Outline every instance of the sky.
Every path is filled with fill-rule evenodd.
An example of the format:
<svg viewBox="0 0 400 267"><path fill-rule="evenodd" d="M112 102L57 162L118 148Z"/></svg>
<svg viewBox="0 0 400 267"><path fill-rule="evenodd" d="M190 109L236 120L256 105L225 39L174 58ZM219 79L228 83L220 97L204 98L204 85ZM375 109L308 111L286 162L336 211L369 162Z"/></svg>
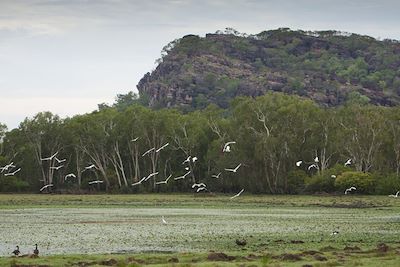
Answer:
<svg viewBox="0 0 400 267"><path fill-rule="evenodd" d="M334 1L322 0L186 0L158 0L152 1L116 0L0 0L0 123L6 124L9 129L17 127L26 117L30 118L40 111L50 111L63 117L94 111L100 103L113 103L117 94L124 94L130 91L137 92L136 85L146 72L150 72L156 67L155 62L160 56L162 48L171 41L189 34L203 35L230 27L247 34L255 34L265 30L288 27L294 30L337 30L367 35L383 39L387 38L400 40L400 1L392 0L338 0Z"/></svg>

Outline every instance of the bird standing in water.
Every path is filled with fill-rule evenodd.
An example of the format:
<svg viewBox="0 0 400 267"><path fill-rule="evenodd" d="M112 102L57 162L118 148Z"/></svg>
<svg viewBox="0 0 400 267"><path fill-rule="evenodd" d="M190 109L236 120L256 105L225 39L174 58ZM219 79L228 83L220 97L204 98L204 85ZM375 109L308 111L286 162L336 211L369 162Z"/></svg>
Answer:
<svg viewBox="0 0 400 267"><path fill-rule="evenodd" d="M39 253L38 246L39 245L35 244L35 248L33 252L34 254L34 255L38 256Z"/></svg>
<svg viewBox="0 0 400 267"><path fill-rule="evenodd" d="M16 248L12 253L16 256L18 256L20 253L19 247L17 244Z"/></svg>

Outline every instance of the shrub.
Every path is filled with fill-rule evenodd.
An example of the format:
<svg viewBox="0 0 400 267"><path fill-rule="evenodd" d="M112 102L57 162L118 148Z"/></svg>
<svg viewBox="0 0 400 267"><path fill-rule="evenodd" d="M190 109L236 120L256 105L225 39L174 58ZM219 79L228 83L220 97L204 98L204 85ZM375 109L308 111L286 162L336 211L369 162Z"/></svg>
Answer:
<svg viewBox="0 0 400 267"><path fill-rule="evenodd" d="M343 173L336 178L335 183L335 187L340 190L344 190L349 187L354 186L357 188L357 192L366 193L373 193L374 191L375 181L374 176L370 173L366 173L355 171L349 171Z"/></svg>
<svg viewBox="0 0 400 267"><path fill-rule="evenodd" d="M331 168L324 171L323 174L318 174L311 177L307 178L305 183L306 185L306 191L314 193L315 192L333 192L336 190L335 187L335 178L344 172L351 170L349 167L346 167L340 164L336 164ZM331 176L334 175L334 177Z"/></svg>
<svg viewBox="0 0 400 267"><path fill-rule="evenodd" d="M375 193L378 194L395 194L395 192L400 190L400 178L399 176L398 178L396 174L391 174L387 175L382 175L376 176L375 181L376 179L376 184Z"/></svg>
<svg viewBox="0 0 400 267"><path fill-rule="evenodd" d="M1 179L0 180L0 191L3 192L20 192L25 191L28 189L29 185L26 181L23 181L18 178L14 176L8 176Z"/></svg>
<svg viewBox="0 0 400 267"><path fill-rule="evenodd" d="M307 174L302 170L294 170L289 172L287 178L287 182L286 193L293 194L297 194L303 192L305 187L305 179L307 178Z"/></svg>

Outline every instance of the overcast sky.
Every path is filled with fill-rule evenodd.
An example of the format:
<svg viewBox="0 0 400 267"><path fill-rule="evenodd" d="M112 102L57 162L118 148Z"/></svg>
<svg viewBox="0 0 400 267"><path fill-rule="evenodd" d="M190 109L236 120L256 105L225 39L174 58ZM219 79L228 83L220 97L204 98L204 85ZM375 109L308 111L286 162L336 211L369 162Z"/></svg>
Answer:
<svg viewBox="0 0 400 267"><path fill-rule="evenodd" d="M332 29L368 35L378 38L400 39L400 1L344 0L331 1L325 0L200 0L131 1L125 0L66 0L62 1L48 0L0 0L0 122L7 124L10 129L18 126L25 117L31 117L39 111L50 111L63 117L89 112L97 108L97 104L104 102L113 103L116 94L136 91L136 84L145 73L154 69L155 60L159 58L162 47L171 41L187 34L196 34L201 35L230 27L249 34L255 34L265 30L283 27L307 30L325 30Z"/></svg>

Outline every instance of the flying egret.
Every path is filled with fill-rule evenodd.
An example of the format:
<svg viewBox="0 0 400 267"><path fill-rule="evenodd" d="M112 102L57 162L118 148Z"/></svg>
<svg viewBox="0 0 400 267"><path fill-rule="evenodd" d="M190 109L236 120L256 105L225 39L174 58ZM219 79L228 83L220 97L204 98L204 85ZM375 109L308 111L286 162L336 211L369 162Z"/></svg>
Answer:
<svg viewBox="0 0 400 267"><path fill-rule="evenodd" d="M332 173L331 178L336 178L336 175L333 175Z"/></svg>
<svg viewBox="0 0 400 267"><path fill-rule="evenodd" d="M64 165L61 165L57 166L53 166L49 168L51 169L58 170L63 167L64 167Z"/></svg>
<svg viewBox="0 0 400 267"><path fill-rule="evenodd" d="M356 187L353 186L345 190L345 193L346 195L350 192L357 189L356 188Z"/></svg>
<svg viewBox="0 0 400 267"><path fill-rule="evenodd" d="M297 161L296 164L297 167L300 167L303 161L301 160L299 161Z"/></svg>
<svg viewBox="0 0 400 267"><path fill-rule="evenodd" d="M191 156L188 156L188 158L182 162L182 164L189 163L191 159Z"/></svg>
<svg viewBox="0 0 400 267"><path fill-rule="evenodd" d="M182 176L181 176L174 178L174 180L178 180L186 178L187 175L190 174L191 171L189 171L186 173Z"/></svg>
<svg viewBox="0 0 400 267"><path fill-rule="evenodd" d="M144 181L146 180L147 176L144 177L139 181L130 185L134 186L139 185Z"/></svg>
<svg viewBox="0 0 400 267"><path fill-rule="evenodd" d="M207 188L205 187L200 187L195 191L198 193L201 191L205 191L203 190L207 191Z"/></svg>
<svg viewBox="0 0 400 267"><path fill-rule="evenodd" d="M144 181L146 181L150 179L152 177L158 174L160 172L156 172L149 174Z"/></svg>
<svg viewBox="0 0 400 267"><path fill-rule="evenodd" d="M231 141L224 144L223 152L229 152L231 151L230 146L232 144L236 144L236 143L235 141Z"/></svg>
<svg viewBox="0 0 400 267"><path fill-rule="evenodd" d="M69 178L76 178L76 175L72 173L68 173L70 174L65 175L64 180L67 180Z"/></svg>
<svg viewBox="0 0 400 267"><path fill-rule="evenodd" d="M207 186L203 183L194 183L192 186L192 188L199 187L205 187Z"/></svg>
<svg viewBox="0 0 400 267"><path fill-rule="evenodd" d="M314 162L318 163L319 161L319 159L317 155L314 159Z"/></svg>
<svg viewBox="0 0 400 267"><path fill-rule="evenodd" d="M236 173L239 168L240 168L241 164L241 163L233 169L225 168L226 171L228 171Z"/></svg>
<svg viewBox="0 0 400 267"><path fill-rule="evenodd" d="M199 159L195 156L196 157L192 157L192 161L193 163Z"/></svg>
<svg viewBox="0 0 400 267"><path fill-rule="evenodd" d="M52 160L59 152L58 150L57 152L52 155L52 156L45 158L41 158L41 162L42 161Z"/></svg>
<svg viewBox="0 0 400 267"><path fill-rule="evenodd" d="M185 167L185 171L186 169L188 172L189 168L190 167Z"/></svg>
<svg viewBox="0 0 400 267"><path fill-rule="evenodd" d="M5 166L0 168L1 169L1 173L5 171L7 171L10 169L8 168L13 168L17 166L13 165L14 163L15 162L11 162L10 164L5 165Z"/></svg>
<svg viewBox="0 0 400 267"><path fill-rule="evenodd" d="M171 175L173 174L169 175L167 179L163 181L157 182L156 181L156 185L163 184L167 184L169 179L173 176Z"/></svg>
<svg viewBox="0 0 400 267"><path fill-rule="evenodd" d="M101 180L95 180L93 181L88 182L89 185L96 184L100 184L104 182Z"/></svg>
<svg viewBox="0 0 400 267"><path fill-rule="evenodd" d="M315 168L318 169L317 165L315 164L313 164L309 166L308 169L309 171L311 168Z"/></svg>
<svg viewBox="0 0 400 267"><path fill-rule="evenodd" d="M400 191L397 191L395 195L389 195L389 197L393 197L397 198L399 195Z"/></svg>
<svg viewBox="0 0 400 267"><path fill-rule="evenodd" d="M40 193L41 192L45 189L51 187L53 187L53 184L48 184L44 186L40 189Z"/></svg>
<svg viewBox="0 0 400 267"><path fill-rule="evenodd" d="M20 168L19 168L13 172L10 172L3 175L5 176L13 176L14 175L22 169Z"/></svg>
<svg viewBox="0 0 400 267"><path fill-rule="evenodd" d="M348 159L345 163L344 166L347 166L352 164L351 160L352 162L352 159Z"/></svg>
<svg viewBox="0 0 400 267"><path fill-rule="evenodd" d="M90 170L94 168L97 169L97 167L93 164L90 165L86 167L85 166L85 170Z"/></svg>
<svg viewBox="0 0 400 267"><path fill-rule="evenodd" d="M160 151L169 145L169 143L167 143L165 144L156 150L156 153L160 152Z"/></svg>
<svg viewBox="0 0 400 267"><path fill-rule="evenodd" d="M244 191L244 189L243 189L235 195L230 198L231 199L233 199L240 196Z"/></svg>
<svg viewBox="0 0 400 267"><path fill-rule="evenodd" d="M164 217L163 215L161 219L162 223L162 224L166 225L167 223L167 222Z"/></svg>
<svg viewBox="0 0 400 267"><path fill-rule="evenodd" d="M55 156L55 160L59 163L62 163L66 161L66 159L61 159L61 160L56 157Z"/></svg>
<svg viewBox="0 0 400 267"><path fill-rule="evenodd" d="M143 157L148 154L152 151L155 150L155 147L152 148L143 153L142 156Z"/></svg>
<svg viewBox="0 0 400 267"><path fill-rule="evenodd" d="M133 142L136 142L139 138L140 137L137 137L131 140L129 141Z"/></svg>
<svg viewBox="0 0 400 267"><path fill-rule="evenodd" d="M221 173L220 171L217 175L213 174L212 176L213 178L217 178L218 179L220 177Z"/></svg>

